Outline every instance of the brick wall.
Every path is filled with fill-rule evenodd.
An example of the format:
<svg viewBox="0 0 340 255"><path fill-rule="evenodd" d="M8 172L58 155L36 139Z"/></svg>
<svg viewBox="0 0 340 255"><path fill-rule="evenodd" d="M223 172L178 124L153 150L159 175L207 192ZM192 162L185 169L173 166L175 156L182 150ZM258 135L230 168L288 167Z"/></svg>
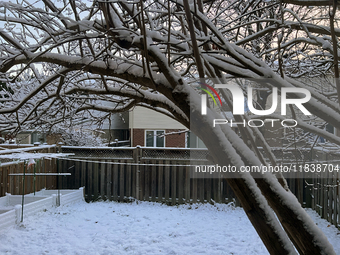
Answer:
<svg viewBox="0 0 340 255"><path fill-rule="evenodd" d="M185 133L176 133L178 134L173 134L165 136L165 146L168 147L172 147L185 148ZM133 139L132 146L134 147L138 145L143 146L145 146L145 129L133 129ZM181 131L177 129L168 129L164 132L169 133Z"/></svg>
<svg viewBox="0 0 340 255"><path fill-rule="evenodd" d="M184 133L179 133L175 134L167 135L165 139L165 146L168 147L172 147L185 148L185 137L186 133L182 132ZM175 130L167 129L166 132L167 133L179 132L181 130Z"/></svg>
<svg viewBox="0 0 340 255"><path fill-rule="evenodd" d="M133 141L132 146L134 147L138 145L143 146L144 146L144 142L145 138L144 139L145 131L144 129L133 129Z"/></svg>

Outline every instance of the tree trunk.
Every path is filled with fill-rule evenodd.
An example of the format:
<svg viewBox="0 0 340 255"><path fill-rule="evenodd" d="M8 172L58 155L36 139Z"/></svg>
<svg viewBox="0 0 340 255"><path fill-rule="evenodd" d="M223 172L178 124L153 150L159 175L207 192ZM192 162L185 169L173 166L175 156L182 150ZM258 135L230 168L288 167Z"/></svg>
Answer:
<svg viewBox="0 0 340 255"><path fill-rule="evenodd" d="M289 205L285 204L282 200L282 195L272 188L265 179L258 178L256 182L267 200L269 204L276 214L286 232L300 254L336 254L329 243L329 249L326 249L319 244L315 239L315 235L310 228L310 224L306 224L306 223ZM299 203L293 194L289 191L287 191L282 188L282 192L287 192L295 201L290 200L286 199L287 202L292 203L299 204ZM320 235L324 235L321 231L320 229ZM326 243L328 239L324 236Z"/></svg>
<svg viewBox="0 0 340 255"><path fill-rule="evenodd" d="M291 241L300 254L335 254L334 250L321 230L317 228L291 192L287 191L278 183L277 179L273 180L274 176L263 176L254 180L251 176L245 177L239 174L238 178L227 179L230 186L239 200L247 215L268 250L271 254L291 254L295 252L291 247ZM214 162L221 166L230 164L235 166L235 153L247 164L252 164L250 155L251 151L236 149L235 143L238 140L236 136L229 141L229 137L221 137L221 129L211 127L211 123L208 123L205 115L203 119L201 114L193 111L190 118L191 124L190 129L204 141ZM273 217L271 217L272 212L270 207L273 209L281 224ZM242 143L240 138L238 143ZM282 226L286 232L284 233ZM201 123L198 125L194 123Z"/></svg>
<svg viewBox="0 0 340 255"><path fill-rule="evenodd" d="M235 193L248 217L270 254L280 254L284 255L289 254L296 254L292 245L288 237L284 232L269 206L266 202L259 189L257 188L254 180L252 185L245 180L240 178L234 179L227 179L228 183ZM210 126L202 123L196 130L192 125L192 131L194 131L196 135L200 136L203 141L206 145L215 162L220 165L228 165L230 162L229 157L225 151L225 147L221 146L219 138L215 133L211 132L212 130ZM205 134L210 134L208 138Z"/></svg>

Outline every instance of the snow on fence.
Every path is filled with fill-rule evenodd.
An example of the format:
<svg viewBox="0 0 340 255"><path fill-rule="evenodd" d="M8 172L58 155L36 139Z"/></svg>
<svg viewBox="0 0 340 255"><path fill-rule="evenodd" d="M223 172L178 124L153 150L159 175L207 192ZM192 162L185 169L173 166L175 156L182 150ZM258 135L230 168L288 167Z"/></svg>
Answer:
<svg viewBox="0 0 340 255"><path fill-rule="evenodd" d="M117 201L124 201L132 198L136 198L140 200L164 202L168 204L180 204L188 202L209 202L213 201L221 203L235 201L237 202L234 194L227 183L227 180L221 178L207 179L199 179L191 178L189 165L200 164L208 165L212 163L206 159L209 152L205 149L165 148L142 148L138 147L112 148L90 148L62 146L62 153L72 153L76 154L68 159L59 160L60 172L65 170L73 175L69 178L64 178L61 180L63 188L72 188L81 186L85 186L85 194L87 200L106 199ZM299 201L303 204L310 196L309 190L304 189L304 182L303 178L296 179L292 178L288 179L292 192L297 195ZM278 156L283 159L282 151L278 150ZM293 158L291 152L286 158Z"/></svg>
<svg viewBox="0 0 340 255"><path fill-rule="evenodd" d="M190 178L190 170L187 166L192 163L191 157L196 157L200 164L208 162L206 159L207 151L203 149L190 150L186 149L170 148L97 148L70 147L62 146L62 153L73 153L76 155L68 159L59 159L60 172L65 171L71 173L71 177L60 179L61 187L66 188L85 186L85 196L87 201L101 199L105 199L117 201L128 201L132 199L137 199L147 201L163 202L171 205L189 202L208 202L213 201L221 203L235 201L234 194L224 179L196 179Z"/></svg>
<svg viewBox="0 0 340 255"><path fill-rule="evenodd" d="M25 190L23 190L22 180L22 176L9 176L9 174L16 173L23 173L24 166L24 162L17 161L5 162L2 158L0 161L0 197L5 196L6 193L10 193L14 195L23 193L27 194L43 188L54 189L56 188L57 177L45 176L36 176L34 182L34 176L25 176ZM9 154L15 152L45 153L56 153L56 146L38 146L34 147L20 148L4 150L0 151L0 154ZM36 173L56 173L57 169L56 164L56 159L41 159L36 161ZM25 173L32 173L33 169L32 168Z"/></svg>
<svg viewBox="0 0 340 255"><path fill-rule="evenodd" d="M117 201L126 201L135 198L141 200L162 202L169 204L179 204L189 202L208 202L213 201L221 203L233 201L237 201L232 191L229 187L225 179L196 179L190 178L190 170L186 165L192 164L191 158L198 160L202 164L210 164L206 159L207 151L203 149L151 148L96 148L70 147L62 146L62 153L74 153L75 155L68 159L59 159L60 172L71 172L71 177L60 179L62 188L70 188L85 186L85 196L88 201L100 199L105 199ZM339 199L340 191L340 173L334 171L333 173L313 174L310 178L294 175L287 179L290 188L303 206L312 208L318 212L321 216L337 226L340 224L340 203ZM273 151L277 158L281 159L283 164L292 161L305 163L309 161L327 162L340 165L340 154L325 152L299 149L298 151L290 150L283 151L279 148Z"/></svg>
<svg viewBox="0 0 340 255"><path fill-rule="evenodd" d="M71 173L71 176L36 176L36 190L46 187L53 190L58 184L61 189L73 189L85 186L85 197L87 201L102 199L118 201L128 201L134 199L167 203L171 205L184 203L209 202L213 201L221 203L235 201L235 196L225 179L198 179L190 178L190 170L188 165L193 164L193 158L200 164L210 164L206 159L208 152L203 149L153 148L133 148L129 147L123 148L91 148L62 146L62 152L76 154L67 159L40 160L37 165L37 172L46 173ZM305 207L310 207L317 211L321 216L337 226L340 224L340 203L339 199L340 191L340 173L335 172L329 173L316 174L306 178L294 175L287 180L291 190ZM274 151L276 157L282 159L282 163L287 163L291 160L302 162L312 161L340 163L340 154L316 152L305 150L294 151L288 150L284 152L279 149ZM9 173L23 173L23 163L5 163L0 166L0 196L4 196L7 191L13 194L22 194L22 176L9 177ZM26 176L25 194L33 192L34 188L32 176ZM71 199L66 197L60 199Z"/></svg>
<svg viewBox="0 0 340 255"><path fill-rule="evenodd" d="M84 200L84 187L74 190L41 190L35 194L31 193L24 196L24 209L22 210L22 195L12 195L7 193L6 196L0 198L0 232L6 228L15 224L21 222L22 216L22 211L24 218L35 214L40 211L49 209L59 204L58 202L58 198L60 195L60 205L64 205L78 201Z"/></svg>

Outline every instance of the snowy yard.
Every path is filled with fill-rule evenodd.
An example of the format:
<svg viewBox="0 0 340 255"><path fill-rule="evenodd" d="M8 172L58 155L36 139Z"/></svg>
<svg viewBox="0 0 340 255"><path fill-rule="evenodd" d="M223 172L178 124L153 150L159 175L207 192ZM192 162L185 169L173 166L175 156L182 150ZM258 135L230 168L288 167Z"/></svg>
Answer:
<svg viewBox="0 0 340 255"><path fill-rule="evenodd" d="M174 207L146 202L133 203L99 202L91 203L79 202L74 204L52 209L26 218L21 227L13 227L0 235L0 254L149 254L243 254L268 254L260 239L241 208L235 208L229 205L186 205ZM320 218L314 211L308 209L308 212L325 233L333 245L336 252L340 255L340 233L336 228Z"/></svg>

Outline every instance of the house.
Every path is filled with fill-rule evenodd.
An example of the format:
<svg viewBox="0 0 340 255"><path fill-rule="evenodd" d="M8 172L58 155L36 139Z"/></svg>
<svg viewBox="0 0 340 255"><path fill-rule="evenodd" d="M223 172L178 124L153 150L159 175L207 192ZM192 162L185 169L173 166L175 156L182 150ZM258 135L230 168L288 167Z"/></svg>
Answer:
<svg viewBox="0 0 340 255"><path fill-rule="evenodd" d="M144 107L135 107L134 110L129 112L129 127L131 146L136 146L138 145L148 147L174 147L183 148L187 147L187 128L178 122L169 117L165 115Z"/></svg>
<svg viewBox="0 0 340 255"><path fill-rule="evenodd" d="M19 132L16 136L14 136L9 134L3 133L1 138L0 139L1 140L4 142L14 143L19 144L31 144L38 143L38 142L42 144L46 142L46 134L38 132L27 130Z"/></svg>
<svg viewBox="0 0 340 255"><path fill-rule="evenodd" d="M165 115L145 107L137 106L131 111L112 115L111 122L111 128L107 123L102 127L106 134L105 136L109 141L108 137L111 133L111 146L127 146L126 140L130 141L128 146L157 147L188 148L205 148L205 146L201 140L194 134L189 131L185 126L173 119Z"/></svg>
<svg viewBox="0 0 340 255"><path fill-rule="evenodd" d="M198 139L194 136L188 134L188 129L180 123L165 115L144 107L137 106L132 111L112 114L109 118L105 120L100 127L93 124L88 120L73 126L72 130L67 131L71 138L78 139L79 134L85 136L99 137L107 141L110 146L123 146L162 147L167 147L184 148L188 147L188 136L190 136L192 141ZM36 142L52 144L62 141L62 134L47 134L43 132L33 131L21 131L15 138L15 143L22 144L32 144Z"/></svg>

